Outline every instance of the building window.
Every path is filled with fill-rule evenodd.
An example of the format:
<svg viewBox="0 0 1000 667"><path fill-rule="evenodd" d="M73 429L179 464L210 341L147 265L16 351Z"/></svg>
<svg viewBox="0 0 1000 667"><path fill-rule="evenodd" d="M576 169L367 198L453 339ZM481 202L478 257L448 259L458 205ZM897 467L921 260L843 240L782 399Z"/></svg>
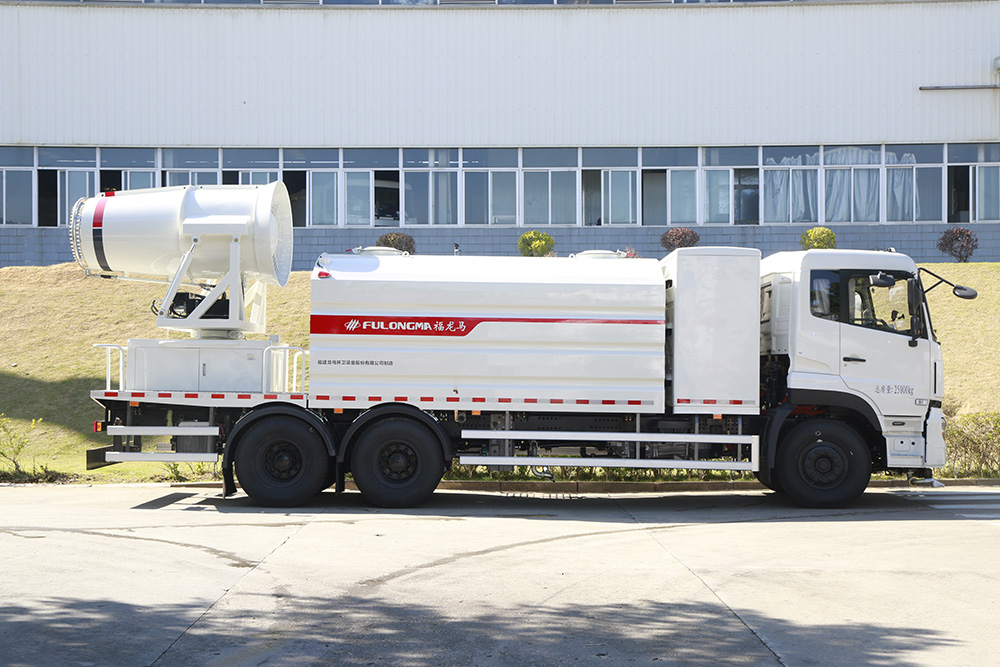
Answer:
<svg viewBox="0 0 1000 667"><path fill-rule="evenodd" d="M215 185L220 183L219 160L219 149L209 148L165 148L162 153L164 171L162 183L168 187L192 185Z"/></svg>
<svg viewBox="0 0 1000 667"><path fill-rule="evenodd" d="M878 222L880 218L880 172L878 167L881 163L881 146L839 146L825 149L823 155L825 183L825 220L832 223L865 222ZM873 167L851 166L851 165L876 165Z"/></svg>
<svg viewBox="0 0 1000 667"><path fill-rule="evenodd" d="M768 223L815 223L819 221L818 193L820 153L818 146L803 146L799 147L763 147L764 204L763 209L763 222Z"/></svg>
<svg viewBox="0 0 1000 667"><path fill-rule="evenodd" d="M517 195L517 181L518 153L517 149L479 149L463 149L464 185L464 224L471 225L491 224L496 225L515 225L517 221L518 200Z"/></svg>
<svg viewBox="0 0 1000 667"><path fill-rule="evenodd" d="M949 144L948 149L947 190L947 221L951 223L959 223L1000 220L1000 144Z"/></svg>
<svg viewBox="0 0 1000 667"><path fill-rule="evenodd" d="M311 224L321 226L338 225L338 210L337 206L338 198L337 184L338 178L338 173L334 171L311 171L309 175L309 192Z"/></svg>
<svg viewBox="0 0 1000 667"><path fill-rule="evenodd" d="M886 175L886 214L888 222L939 221L943 219L942 196L942 164L944 157L944 145L887 145L885 149ZM939 166L898 166L903 165L929 165Z"/></svg>
<svg viewBox="0 0 1000 667"><path fill-rule="evenodd" d="M755 147L706 147L704 151L705 179L705 223L758 224L760 219L760 193L759 150ZM730 167L727 169L717 169L713 167Z"/></svg>
<svg viewBox="0 0 1000 667"><path fill-rule="evenodd" d="M404 222L408 225L413 224L458 225L458 179L459 151L455 149L403 149L404 178L403 205L405 211Z"/></svg>
<svg viewBox="0 0 1000 667"><path fill-rule="evenodd" d="M620 224L634 224L638 223L637 198L638 171L637 166L638 152L633 148L584 148L582 152L583 164L582 178L583 214L583 225Z"/></svg>
<svg viewBox="0 0 1000 667"><path fill-rule="evenodd" d="M578 153L577 149L551 148L532 148L522 150L522 163L524 170L522 177L523 207L523 220L525 225L577 224L578 195L579 187L577 183Z"/></svg>
<svg viewBox="0 0 1000 667"><path fill-rule="evenodd" d="M346 224L354 226L372 225L379 226L398 226L400 222L401 203L400 190L399 149L343 149L343 164L346 170L345 175L345 188Z"/></svg>
<svg viewBox="0 0 1000 667"><path fill-rule="evenodd" d="M34 219L32 171L24 170L4 169L0 168L0 224L11 225L31 225Z"/></svg>
<svg viewBox="0 0 1000 667"><path fill-rule="evenodd" d="M642 148L642 221L644 225L689 224L697 224L697 182L698 148Z"/></svg>

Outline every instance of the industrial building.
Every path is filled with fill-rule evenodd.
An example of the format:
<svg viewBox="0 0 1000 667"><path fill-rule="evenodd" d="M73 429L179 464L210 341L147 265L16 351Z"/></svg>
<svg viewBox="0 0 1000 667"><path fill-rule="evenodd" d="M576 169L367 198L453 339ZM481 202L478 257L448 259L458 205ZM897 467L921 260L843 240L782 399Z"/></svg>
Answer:
<svg viewBox="0 0 1000 667"><path fill-rule="evenodd" d="M944 229L959 224L973 229L981 245L973 260L1000 260L1000 0L889 0L693 3L644 2L404 2L349 0L314 2L0 2L0 266L72 261L67 221L74 200L106 190L197 184L285 182L293 199L297 269L309 268L319 253L370 244L385 231L404 231L416 238L417 252L516 254L516 239L527 229L541 228L555 237L557 253L632 247L644 256L661 256L660 236L672 226L695 228L703 244L746 245L770 251L796 248L802 231L820 224L836 231L840 248L894 248L923 261L945 260L934 244Z"/></svg>

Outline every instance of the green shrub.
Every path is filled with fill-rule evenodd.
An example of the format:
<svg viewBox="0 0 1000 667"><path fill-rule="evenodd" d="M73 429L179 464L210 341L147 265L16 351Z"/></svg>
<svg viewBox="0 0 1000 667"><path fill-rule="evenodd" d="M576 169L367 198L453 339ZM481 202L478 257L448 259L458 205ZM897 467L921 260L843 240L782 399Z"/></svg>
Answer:
<svg viewBox="0 0 1000 667"><path fill-rule="evenodd" d="M836 234L828 228L824 227L813 227L802 234L800 238L800 244L803 250L816 249L833 249L837 247L836 242Z"/></svg>
<svg viewBox="0 0 1000 667"><path fill-rule="evenodd" d="M695 246L700 241L700 237L697 232L689 228L681 228L670 229L661 236L661 246L670 252L678 248Z"/></svg>
<svg viewBox="0 0 1000 667"><path fill-rule="evenodd" d="M538 257L550 255L554 252L555 241L551 235L537 230L531 230L521 235L518 242L518 250L522 256L531 257Z"/></svg>
<svg viewBox="0 0 1000 667"><path fill-rule="evenodd" d="M938 250L955 258L959 263L966 263L969 259L978 248L978 240L975 234L971 230L964 228L953 228L946 229L940 236L936 246Z"/></svg>
<svg viewBox="0 0 1000 667"><path fill-rule="evenodd" d="M948 462L944 473L951 477L980 477L993 478L1000 477L1000 412L992 411L961 415L950 419L944 436L948 445Z"/></svg>
<svg viewBox="0 0 1000 667"><path fill-rule="evenodd" d="M391 232L381 235L376 242L376 246L381 247L391 247L410 254L415 254L415 242L412 236L401 232Z"/></svg>

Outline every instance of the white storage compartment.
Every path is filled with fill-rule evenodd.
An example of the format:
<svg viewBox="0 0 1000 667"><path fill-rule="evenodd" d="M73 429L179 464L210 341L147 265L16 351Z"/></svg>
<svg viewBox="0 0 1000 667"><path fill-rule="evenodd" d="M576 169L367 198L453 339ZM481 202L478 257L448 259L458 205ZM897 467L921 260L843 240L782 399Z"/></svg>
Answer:
<svg viewBox="0 0 1000 667"><path fill-rule="evenodd" d="M660 262L666 282L666 315L668 326L668 372L671 378L669 399L676 414L759 414L760 281L760 252L755 249L715 247L677 249Z"/></svg>
<svg viewBox="0 0 1000 667"><path fill-rule="evenodd" d="M265 350L269 345L268 341L220 341L198 339L182 340L164 340L142 339L128 341L126 386L131 390L138 391L151 390L174 391L263 392Z"/></svg>

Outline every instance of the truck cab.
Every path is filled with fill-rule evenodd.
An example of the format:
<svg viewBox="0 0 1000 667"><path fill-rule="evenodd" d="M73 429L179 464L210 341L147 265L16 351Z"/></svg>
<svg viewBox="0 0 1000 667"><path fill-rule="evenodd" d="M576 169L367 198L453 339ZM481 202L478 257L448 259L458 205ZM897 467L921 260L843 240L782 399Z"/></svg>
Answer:
<svg viewBox="0 0 1000 667"><path fill-rule="evenodd" d="M919 477L930 477L929 468L942 466L945 461L942 412L943 380L941 348L933 334L918 268L910 257L897 253L844 250L813 250L778 253L761 261L762 288L761 349L765 377L770 378L768 399L786 418L818 411L849 425L870 447L873 471L909 472ZM774 430L784 431L795 419L790 420ZM834 460L822 464L836 467L841 462Z"/></svg>

